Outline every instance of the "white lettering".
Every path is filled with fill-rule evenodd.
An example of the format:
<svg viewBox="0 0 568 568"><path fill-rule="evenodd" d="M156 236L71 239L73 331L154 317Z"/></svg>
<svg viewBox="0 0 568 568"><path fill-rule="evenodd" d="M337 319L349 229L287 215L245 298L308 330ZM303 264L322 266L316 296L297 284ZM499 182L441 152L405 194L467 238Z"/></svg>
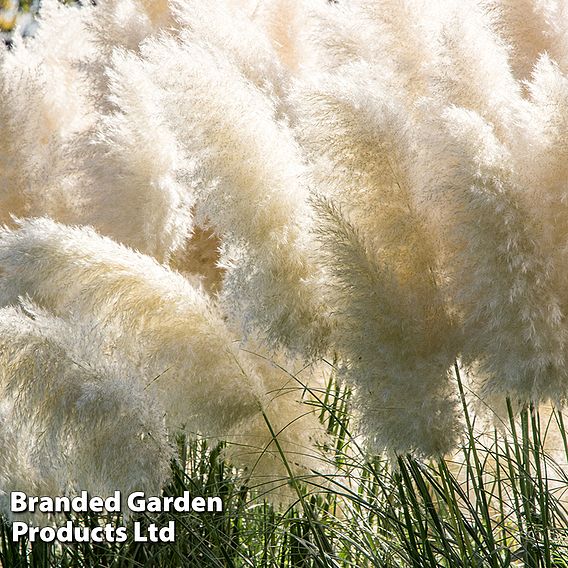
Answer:
<svg viewBox="0 0 568 568"><path fill-rule="evenodd" d="M120 512L120 507L121 495L119 490L115 491L113 496L109 497L105 500L105 508L107 512Z"/></svg>
<svg viewBox="0 0 568 568"><path fill-rule="evenodd" d="M222 512L223 510L223 506L222 499L219 497L208 497L207 500L207 511L210 512Z"/></svg>
<svg viewBox="0 0 568 568"><path fill-rule="evenodd" d="M145 496L143 492L135 492L130 494L127 500L127 505L131 512L145 512L145 507L144 498Z"/></svg>
<svg viewBox="0 0 568 568"><path fill-rule="evenodd" d="M27 510L27 496L24 492L18 491L13 491L10 495L10 510L13 512L23 512Z"/></svg>
<svg viewBox="0 0 568 568"><path fill-rule="evenodd" d="M29 528L27 523L23 522L15 521L12 525L12 542L18 542L19 538L27 534Z"/></svg>

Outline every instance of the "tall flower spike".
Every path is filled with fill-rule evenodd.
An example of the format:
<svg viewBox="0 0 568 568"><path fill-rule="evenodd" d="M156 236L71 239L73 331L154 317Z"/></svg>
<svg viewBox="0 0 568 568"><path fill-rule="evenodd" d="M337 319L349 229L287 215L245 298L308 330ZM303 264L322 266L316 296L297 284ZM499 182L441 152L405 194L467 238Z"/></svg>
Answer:
<svg viewBox="0 0 568 568"><path fill-rule="evenodd" d="M527 85L530 97L525 113L519 116L519 133L511 150L513 163L518 176L530 191L528 196L531 200L529 205L536 215L540 216L543 230L550 249L550 254L555 257L554 267L558 280L558 290L566 290L565 269L566 249L565 245L568 232L568 207L565 196L568 184L568 78L548 56L542 55L534 69L532 79Z"/></svg>
<svg viewBox="0 0 568 568"><path fill-rule="evenodd" d="M327 296L340 319L333 339L343 363L342 374L355 388L355 409L360 412L360 426L373 450L386 450L397 454L412 453L419 456L439 456L452 450L460 435L455 393L450 374L453 352L450 345L452 330L442 306L428 303L434 296L431 283L403 282L387 258L383 259L366 244L354 226L327 200L317 200L316 205L319 215L318 227L325 261L329 268L331 289Z"/></svg>
<svg viewBox="0 0 568 568"><path fill-rule="evenodd" d="M176 180L177 173L184 166L185 160L178 143L161 114L158 95L153 85L137 67L129 65L130 60L125 51L115 50L111 62L111 67L107 69L109 96L115 110L102 117L97 127L78 139L74 152L78 169L81 175L81 192L84 205L78 218L82 224L94 226L98 231L163 262L182 249L192 229L192 192Z"/></svg>
<svg viewBox="0 0 568 568"><path fill-rule="evenodd" d="M566 395L566 330L562 323L563 315L554 284L554 269L543 241L538 214L527 209L527 190L516 183L508 151L496 138L492 128L476 113L462 109L448 109L445 116L447 131L443 146L454 155L455 173L438 187L448 207L444 216L447 242L453 254L448 260L453 272L454 299L462 314L465 337L464 354L467 360L478 360L482 383L480 396L487 401L494 397L498 403L505 396L526 401L563 400Z"/></svg>
<svg viewBox="0 0 568 568"><path fill-rule="evenodd" d="M365 16L360 7L354 3L322 3L310 3L306 5L303 38L305 43L301 70L309 77L315 73L328 72L339 69L344 65L360 60L371 61L377 61L375 48L379 31L375 23ZM384 63L384 58L380 58L380 64Z"/></svg>
<svg viewBox="0 0 568 568"><path fill-rule="evenodd" d="M246 80L224 54L212 47L163 39L145 43L141 64L163 92L163 108L186 153L195 160L196 167L187 172L187 179L196 185L196 212L202 223L209 223L224 244L222 259L227 268L223 291L224 304L248 330L256 328L272 344L282 344L294 351L316 353L323 349L329 330L317 288L318 273L309 256L306 237L310 221L305 189L301 184L302 160L290 128L274 119L274 108L269 99Z"/></svg>
<svg viewBox="0 0 568 568"><path fill-rule="evenodd" d="M0 138L0 220L8 223L11 215L49 214L60 219L73 218L79 205L73 176L68 144L75 134L82 131L92 123L92 109L88 101L85 78L77 68L78 59L92 53L89 41L83 37L84 17L77 9L67 9L54 2L46 2L37 37L25 42L20 38L15 38L14 46L9 52L0 47L0 122L2 130Z"/></svg>
<svg viewBox="0 0 568 568"><path fill-rule="evenodd" d="M418 209L414 195L416 142L413 138L413 127L403 105L381 93L379 83L368 78L366 64L350 66L350 75L326 78L304 96L305 114L301 114L300 125L304 134L303 142L315 158L312 173L314 183L327 197L315 197L316 231L320 238L322 260L329 275L326 299L337 319L332 341L343 361L345 377L356 387L356 407L362 411L362 427L374 447L400 453L412 452L422 456L449 452L460 435L454 388L449 372L457 353L456 333L438 283L438 259L425 220Z"/></svg>
<svg viewBox="0 0 568 568"><path fill-rule="evenodd" d="M256 25L262 28L270 39L281 62L290 73L297 74L304 63L307 55L305 51L306 47L303 36L305 31L308 5L304 0L272 0L264 2L258 4L252 15ZM324 1L319 3L324 7Z"/></svg>
<svg viewBox="0 0 568 568"><path fill-rule="evenodd" d="M108 63L115 49L122 49L137 53L141 44L149 37L174 24L168 2L160 0L155 2L151 0L103 0L92 10L93 16L88 23L88 30L97 48L94 56L84 62L92 82L91 96L97 108L101 113L105 114L113 110L112 102L108 97L108 79L106 73Z"/></svg>
<svg viewBox="0 0 568 568"><path fill-rule="evenodd" d="M378 60L387 59L393 70L397 85L398 97L405 95L412 101L430 94L430 71L436 60L439 31L446 9L446 3L436 0L385 0L381 2L370 0L355 0L355 4L359 5L364 17L363 22L370 21L376 28L374 43L374 57L367 62L375 65Z"/></svg>
<svg viewBox="0 0 568 568"><path fill-rule="evenodd" d="M32 495L56 495L61 493L56 470L50 462L53 456L41 456L38 461L35 449L37 432L28 424L19 422L14 413L14 401L2 395L0 399L0 510L5 516L10 516L10 492L20 490Z"/></svg>
<svg viewBox="0 0 568 568"><path fill-rule="evenodd" d="M290 426L281 430L278 438L282 446L291 448L297 459L293 469L299 472L313 469L315 463L313 441L320 436L321 429L315 416L306 406L296 401L298 390L287 390L291 377L273 366L259 366L256 358L239 349L237 339L228 329L220 312L206 294L191 286L186 279L145 256L98 235L91 229L66 227L47 219L20 221L17 231L4 230L0 235L1 304L11 304L19 295L27 294L39 304L59 315L97 322L107 341L105 350L115 350L134 363L145 378L148 391L157 396L167 413L166 418L173 428L183 425L191 432L199 432L205 436L237 443L232 452L238 465L248 466L251 472L271 473L272 478L287 477L281 459L274 460L275 445L269 429L262 426L264 418L281 425L289 418Z"/></svg>

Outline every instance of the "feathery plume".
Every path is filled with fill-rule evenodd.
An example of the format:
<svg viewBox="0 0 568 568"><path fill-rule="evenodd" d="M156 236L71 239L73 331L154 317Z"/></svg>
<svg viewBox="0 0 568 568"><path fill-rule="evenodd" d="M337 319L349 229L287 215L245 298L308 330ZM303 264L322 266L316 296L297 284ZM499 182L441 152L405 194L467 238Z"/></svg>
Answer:
<svg viewBox="0 0 568 568"><path fill-rule="evenodd" d="M551 24L555 14L554 3L531 0L495 0L494 5L499 10L496 24L500 32L512 47L511 65L518 79L528 79L540 55L551 50L553 43L551 36Z"/></svg>
<svg viewBox="0 0 568 568"><path fill-rule="evenodd" d="M522 0L493 0L492 4L498 11L497 25L499 31L510 44L512 49L512 55L511 64L517 77L524 80L529 79L534 67L542 55L547 54L557 63L565 73L568 69L568 42L566 17L568 8L565 2L560 1Z"/></svg>
<svg viewBox="0 0 568 568"><path fill-rule="evenodd" d="M193 198L190 190L176 180L177 173L184 166L185 158L174 135L160 112L159 97L150 81L133 66L129 64L130 58L125 51L114 50L111 67L107 69L109 97L113 104L114 111L101 117L99 125L79 139L75 148L76 164L81 176L81 193L84 204L76 219L83 224L95 226L98 231L163 262L182 249L192 229L192 212Z"/></svg>
<svg viewBox="0 0 568 568"><path fill-rule="evenodd" d="M535 188L527 194L527 199L531 199L530 206L535 215L539 215L550 253L554 258L555 271L559 277L558 290L565 290L563 276L565 237L568 231L568 212L565 198L566 184L568 173L568 78L548 56L543 55L534 67L532 79L527 85L529 95L528 104L518 118L519 126L514 141L511 145L511 160L517 176L527 188ZM525 159L530 155L531 160Z"/></svg>
<svg viewBox="0 0 568 568"><path fill-rule="evenodd" d="M113 109L112 101L109 97L108 86L107 67L115 49L120 49L137 53L141 44L148 38L159 33L164 28L174 24L173 23L168 1L136 0L104 0L91 10L93 15L89 20L87 30L96 48L94 56L85 60L84 64L91 79L91 97L98 111L103 114L110 113Z"/></svg>
<svg viewBox="0 0 568 568"><path fill-rule="evenodd" d="M167 478L172 451L168 443L160 409L149 399L136 375L126 369L110 366L99 357L96 361L84 361L66 351L65 345L76 341L79 329L55 318L14 307L0 309L0 396L4 413L2 433L3 442L8 444L0 459L0 478L3 492L27 489L33 494L57 495L84 489L94 494L109 494L118 489L128 494L135 489L157 494ZM14 454L13 447L16 439L18 448Z"/></svg>
<svg viewBox="0 0 568 568"><path fill-rule="evenodd" d="M317 222L315 229L320 238L322 259L328 274L326 301L330 304L336 320L332 343L343 361L345 377L356 387L356 408L362 411L362 428L374 447L402 453L410 451L420 455L442 454L451 449L459 434L456 398L449 371L458 351L457 335L440 285L439 260L424 217L418 208L415 194L417 151L413 137L413 124L405 111L405 106L382 92L380 83L369 78L368 65L362 63L348 67L350 74L326 77L304 95L305 111L300 120L304 143L313 159L312 173L314 184L326 196L314 198Z"/></svg>
<svg viewBox="0 0 568 568"><path fill-rule="evenodd" d="M516 80L511 69L509 49L502 38L495 32L496 24L489 11L477 0L467 0L467 2L457 5L452 4L444 18L440 39L441 46L436 65L431 68L432 78L436 95L444 106L454 105L472 110L478 113L495 128L498 136L505 141L514 129L515 118L518 107L522 106L520 85Z"/></svg>
<svg viewBox="0 0 568 568"><path fill-rule="evenodd" d="M304 39L305 27L305 20L308 16L307 3L302 0L270 0L272 1L259 3L252 15L255 24L265 31L278 55L279 59L288 71L294 75L299 73L307 55L304 51L306 47ZM318 3L324 6L324 1Z"/></svg>
<svg viewBox="0 0 568 568"><path fill-rule="evenodd" d="M210 226L222 241L221 261L226 269L222 295L226 309L236 315L246 330L255 329L272 344L282 344L297 352L320 353L328 332L325 312L317 293L317 271L307 252L306 230L310 223L305 191L301 183L302 161L291 131L286 125L274 119L274 108L269 99L247 81L223 53L211 47L163 39L145 43L141 64L163 92L164 111L187 155L194 159L195 167L186 172L186 179L198 185L195 190L197 221L203 226Z"/></svg>
<svg viewBox="0 0 568 568"><path fill-rule="evenodd" d="M223 269L219 266L221 241L211 229L202 229L196 226L193 230L190 238L186 242L185 247L170 259L170 266L175 270L181 273L195 285L201 285L208 293L215 295L222 289Z"/></svg>
<svg viewBox="0 0 568 568"><path fill-rule="evenodd" d="M457 108L447 110L445 116L450 142L442 142L454 154L455 174L439 187L448 206L444 215L446 236L453 252L449 262L453 275L454 298L462 314L465 337L464 356L466 360L478 360L480 380L480 394L484 401L501 400L504 396L537 402L549 399L559 401L565 398L566 381L565 348L566 338L561 307L554 286L554 268L543 244L539 220L527 207L527 190L516 181L509 153L496 137L492 127L475 112Z"/></svg>
<svg viewBox="0 0 568 568"><path fill-rule="evenodd" d="M166 410L168 423L174 428L184 425L191 432L198 432L206 436L238 443L233 452L238 465L248 466L250 472L271 470L273 477L286 477L286 471L280 459L271 466L264 466L266 460L274 460L274 452L264 450L273 444L272 434L261 424L265 417L279 425L289 419L291 426L282 430L278 438L285 447L288 443L296 448L307 446L305 459L298 459L297 471L311 470L315 464L314 451L306 439L306 432L314 432L314 441L319 437L320 426L315 416L297 401L296 392L283 389L290 377L273 366L260 366L252 356L239 349L237 339L229 330L219 310L206 294L191 286L186 279L148 257L97 235L92 229L66 227L47 219L19 221L19 230L4 229L0 235L0 265L2 269L0 303L12 304L19 295L26 294L41 306L60 316L95 322L104 331L105 349L115 350L134 364L145 378L147 390L155 395Z"/></svg>
<svg viewBox="0 0 568 568"><path fill-rule="evenodd" d="M173 34L186 42L206 43L221 51L239 70L243 76L270 98L280 112L284 112L284 101L288 88L289 77L266 33L241 6L233 6L226 0L215 1L211 0L173 0L171 8L176 22L176 28Z"/></svg>
<svg viewBox="0 0 568 568"><path fill-rule="evenodd" d="M87 56L91 50L89 43L81 34L84 26L84 16L75 9L64 8L57 2L46 2L36 37L26 42L17 36L10 52L0 48L0 122L2 129L0 140L0 220L8 223L11 215L49 214L60 219L71 219L79 207L68 149L68 144L74 135L88 127L92 119L92 110L88 101L85 78L77 67L78 58Z"/></svg>

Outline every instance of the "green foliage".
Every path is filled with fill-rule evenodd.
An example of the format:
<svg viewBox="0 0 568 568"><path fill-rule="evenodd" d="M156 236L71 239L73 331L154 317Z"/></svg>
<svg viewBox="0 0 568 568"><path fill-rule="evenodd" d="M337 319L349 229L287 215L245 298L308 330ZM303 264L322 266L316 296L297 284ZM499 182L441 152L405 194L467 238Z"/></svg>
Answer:
<svg viewBox="0 0 568 568"><path fill-rule="evenodd" d="M223 513L162 513L158 516L139 516L135 520L163 525L173 519L177 525L175 543L149 544L136 542L64 545L10 541L11 529L5 521L0 527L0 561L3 567L116 567L167 566L305 568L351 567L424 568L428 567L499 568L513 567L548 568L568 566L568 511L557 488L566 484L566 472L543 451L544 432L537 408L524 408L516 418L510 404L508 423L493 431L493 438L476 434L457 366L456 370L467 430L457 463L445 459L426 463L401 455L394 464L384 456L368 457L352 433L345 405L350 393L332 380L324 392L315 393L322 416L335 443L335 474L282 481L293 486L297 499L287 507L275 507L262 498L262 487L249 488L245 480L223 460L223 445L212 446L205 440L178 439L179 460L172 464L172 478L163 495L181 495L185 489L195 496L222 496L225 509ZM76 523L93 526L110 520L91 514L73 518ZM568 457L568 448L562 416L554 412L550 420L557 420ZM110 521L120 525L124 520L115 517Z"/></svg>

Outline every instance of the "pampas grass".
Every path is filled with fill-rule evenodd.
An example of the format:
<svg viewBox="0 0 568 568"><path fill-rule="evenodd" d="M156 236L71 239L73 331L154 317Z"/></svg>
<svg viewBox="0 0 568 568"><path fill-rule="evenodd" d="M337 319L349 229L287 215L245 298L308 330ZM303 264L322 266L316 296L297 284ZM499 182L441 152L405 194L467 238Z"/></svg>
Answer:
<svg viewBox="0 0 568 568"><path fill-rule="evenodd" d="M524 561L538 565L540 534L546 535L544 565L551 566L560 506L551 511L536 416L538 405L551 402L563 437L561 406L566 400L566 233L567 38L564 3L501 0L427 3L420 0L263 1L105 0L94 6L68 8L47 2L35 37L24 39L15 32L12 48L0 52L0 208L0 294L2 335L0 437L3 445L0 492L21 484L46 493L90 487L103 491L120 482L156 487L163 482L174 439L184 433L221 446L199 458L223 469L226 459L245 488L297 496L305 530L326 562L337 565L329 535L319 530L314 511L322 504L307 492L308 481L325 492L334 484L347 500L334 503L343 515L372 511L366 523L384 537L404 526L401 549L364 556L366 561L420 566L421 561L500 566L513 561L501 551L513 545L504 519L514 508L502 494L497 501L501 521L495 523L483 460L509 481L494 480L525 508L515 525ZM445 460L458 448L473 492L465 494ZM398 502L393 511L384 503L352 501L368 484ZM492 421L501 425L491 450L483 450L477 427ZM122 469L112 462L111 430L126 454ZM152 471L145 429L156 434L156 469ZM183 448L173 471L184 482ZM391 465L367 457L386 450ZM433 493L447 500L447 510L429 501ZM90 432L82 421L94 421L101 427ZM330 464L320 450L336 452ZM527 473L517 485L515 467ZM34 361L46 372L41 384Z"/></svg>
<svg viewBox="0 0 568 568"><path fill-rule="evenodd" d="M127 494L134 490L157 492L167 479L171 451L163 423L160 408L153 403L136 373L124 366L109 364L100 360L95 363L79 359L68 346L86 339L76 336L81 331L62 320L31 311L28 305L26 309L10 307L0 310L0 330L2 355L0 389L2 396L2 433L3 449L0 467L4 502L11 490L27 491L31 495L59 495L82 488L94 494L109 494L119 489ZM3 511L9 511L7 503L3 502Z"/></svg>
<svg viewBox="0 0 568 568"><path fill-rule="evenodd" d="M287 374L253 354L254 346L239 349L238 338L230 331L218 309L205 293L194 287L180 275L160 265L152 259L98 235L89 229L67 227L46 219L19 222L19 230L5 230L0 237L0 263L2 269L0 302L4 305L14 304L18 295L26 295L43 308L59 316L89 322L98 329L104 339L100 355L132 361L145 384L144 390L154 394L161 404L168 423L174 430L181 427L208 437L238 442L231 452L236 462L249 468L249 474L268 478L282 475L279 459L274 459L273 434L266 429L265 419L271 420L277 428L279 442L297 456L292 462L308 472L317 462L316 449L308 440L322 438L323 433L312 413L296 402L297 390L288 386L290 379Z"/></svg>

